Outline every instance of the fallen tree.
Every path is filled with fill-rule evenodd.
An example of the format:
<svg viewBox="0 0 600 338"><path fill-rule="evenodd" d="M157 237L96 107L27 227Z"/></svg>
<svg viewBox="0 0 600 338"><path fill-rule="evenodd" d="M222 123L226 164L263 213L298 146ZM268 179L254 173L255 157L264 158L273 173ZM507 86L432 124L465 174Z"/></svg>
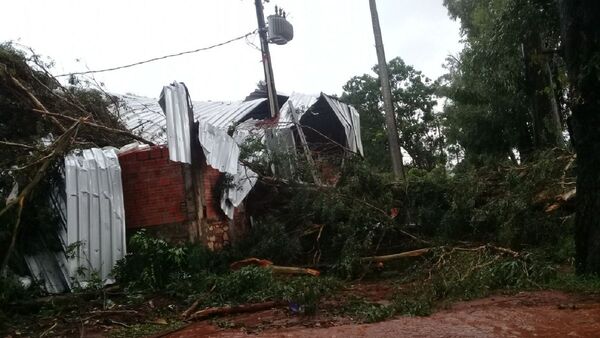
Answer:
<svg viewBox="0 0 600 338"><path fill-rule="evenodd" d="M0 218L4 226L0 226L0 259L0 275L6 276L13 254L19 246L20 233L25 231L29 237L34 233L43 234L55 232L53 220L39 216L50 209L48 195L52 185L51 181L56 179L63 156L74 149L109 146L118 147L135 140L148 144L152 143L126 130L111 107L114 102L102 91L76 84L74 80L68 85L64 85L51 75L46 64L33 52L28 55L9 44L0 44L0 145L0 195L11 193L4 205L0 205ZM21 248L20 252L31 250L25 246Z"/></svg>

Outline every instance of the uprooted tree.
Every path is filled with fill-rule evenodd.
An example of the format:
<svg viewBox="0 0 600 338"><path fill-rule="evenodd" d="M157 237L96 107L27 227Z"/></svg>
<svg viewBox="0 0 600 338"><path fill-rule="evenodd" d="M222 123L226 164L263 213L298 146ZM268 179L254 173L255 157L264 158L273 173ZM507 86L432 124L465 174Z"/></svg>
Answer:
<svg viewBox="0 0 600 338"><path fill-rule="evenodd" d="M0 210L1 225L0 229L1 257L0 272L5 275L14 250L29 249L18 243L28 243L20 239L40 233L54 225L48 194L58 176L58 172L63 155L74 149L85 147L120 146L135 139L144 142L148 142L126 130L120 123L116 114L108 108L114 102L100 90L86 89L81 86L60 84L47 70L50 65L32 52L29 56L7 44L0 44L0 194L8 197Z"/></svg>

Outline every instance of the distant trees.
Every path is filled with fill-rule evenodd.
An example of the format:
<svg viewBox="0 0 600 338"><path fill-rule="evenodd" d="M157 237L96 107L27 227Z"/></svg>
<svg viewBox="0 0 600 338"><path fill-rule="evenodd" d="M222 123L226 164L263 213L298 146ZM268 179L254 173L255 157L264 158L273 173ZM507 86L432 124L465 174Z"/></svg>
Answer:
<svg viewBox="0 0 600 338"><path fill-rule="evenodd" d="M402 146L413 160L413 167L429 169L445 162L447 154L460 154L460 160L476 167L509 159L516 163L535 159L534 153L558 147L563 148L573 147L577 156L577 200L575 224L576 266L579 273L600 274L600 24L600 0L443 0L450 16L460 20L464 46L460 53L447 59L447 74L434 83L398 57L388 63L392 85L394 104ZM378 81L370 73L353 78L345 84L343 98L360 111L366 159L385 170L390 168ZM436 113L433 108L439 97L447 98L442 113ZM571 142L566 144L564 136L567 129Z"/></svg>
<svg viewBox="0 0 600 338"><path fill-rule="evenodd" d="M398 57L389 61L388 65L394 108L400 134L400 145L408 154L412 160L412 166L424 169L432 169L438 164L444 164L446 156L443 147L443 139L440 133L439 117L434 110L436 103L436 83L411 66L407 65ZM353 77L344 85L342 99L357 108L361 117L362 140L367 160L380 169L387 170L391 167L382 106L380 83L375 75L378 69L375 65L373 75L367 74Z"/></svg>
<svg viewBox="0 0 600 338"><path fill-rule="evenodd" d="M534 150L561 146L564 142L562 134L566 111L564 103L565 73L563 63L557 53L559 47L558 12L554 0L443 0L451 17L460 20L465 46L458 56L449 58L447 64L449 72L444 78L443 92L450 100L445 109L445 130L449 142L461 145L468 160L478 161L483 157L515 157L514 150L524 159Z"/></svg>

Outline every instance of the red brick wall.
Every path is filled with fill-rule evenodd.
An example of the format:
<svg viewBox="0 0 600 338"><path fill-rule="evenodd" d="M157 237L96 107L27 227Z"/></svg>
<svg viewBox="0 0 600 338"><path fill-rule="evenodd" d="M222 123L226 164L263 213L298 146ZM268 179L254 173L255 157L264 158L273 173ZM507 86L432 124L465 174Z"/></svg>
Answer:
<svg viewBox="0 0 600 338"><path fill-rule="evenodd" d="M140 228L168 224L181 223L187 221L184 179L182 164L168 160L168 149L164 146L157 146L144 150L137 150L119 155L119 161L121 166L124 197L124 203L127 228Z"/></svg>
<svg viewBox="0 0 600 338"><path fill-rule="evenodd" d="M185 189L183 165L178 162L171 162L168 158L168 148L164 146L158 146L143 150L136 150L118 155L121 166L127 229L148 228L149 233L177 242L188 240L188 225L195 220L187 216L186 194ZM217 250L231 243L233 236L237 237L245 231L245 213L238 208L234 214L235 223L228 219L221 209L220 202L220 193L217 186L223 175L218 170L208 166L202 156L200 169L202 184L202 206L198 206L202 211L202 219L200 223L202 236L201 240L212 250Z"/></svg>

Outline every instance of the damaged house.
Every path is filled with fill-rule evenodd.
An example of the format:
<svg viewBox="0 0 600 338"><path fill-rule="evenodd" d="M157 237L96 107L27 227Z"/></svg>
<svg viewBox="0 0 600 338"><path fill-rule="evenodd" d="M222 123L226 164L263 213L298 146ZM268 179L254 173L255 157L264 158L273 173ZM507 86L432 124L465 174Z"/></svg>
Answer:
<svg viewBox="0 0 600 338"><path fill-rule="evenodd" d="M353 153L362 154L359 117L355 109L326 94L314 95L295 94L278 96L281 106L279 116L271 118L267 99L258 91L241 102L205 102L191 101L185 85L178 83L164 87L160 100L128 95L115 96L114 112L130 131L156 144L152 146L133 143L120 148L96 148L74 151L65 157L62 169L63 184L58 184L51 198L61 222L54 242L59 243L60 250L48 248L24 257L32 276L45 284L46 290L52 293L64 292L95 278L110 283L112 267L126 254L126 237L139 229L172 242L200 242L215 251L235 241L252 225L245 201L257 183L258 175L239 159L245 142L256 141L265 145L268 151L278 151L289 155L288 163L271 167L284 177L294 170L293 157L308 156L312 163L315 183L334 184L344 158Z"/></svg>
<svg viewBox="0 0 600 338"><path fill-rule="evenodd" d="M338 164L327 161L334 153L339 160L350 153L362 154L359 117L356 110L334 98L324 94L314 96L294 93L288 96L278 95L281 107L279 116L274 119L270 117L267 99L255 92L243 101L233 102L207 102L191 101L183 84L175 83L164 88L159 101L129 95L119 96L121 103L119 110L122 120L129 129L154 142L157 146L132 146L121 150L119 157L122 174L126 224L128 232L143 228L164 238L174 241L198 241L204 243L211 249L220 249L242 235L250 224L244 201L256 183L258 175L240 161L240 149L249 139L262 141L268 149L277 149L293 156L303 156L302 138L306 141L320 178L327 183L335 182ZM290 171L287 166L281 165L280 172Z"/></svg>

